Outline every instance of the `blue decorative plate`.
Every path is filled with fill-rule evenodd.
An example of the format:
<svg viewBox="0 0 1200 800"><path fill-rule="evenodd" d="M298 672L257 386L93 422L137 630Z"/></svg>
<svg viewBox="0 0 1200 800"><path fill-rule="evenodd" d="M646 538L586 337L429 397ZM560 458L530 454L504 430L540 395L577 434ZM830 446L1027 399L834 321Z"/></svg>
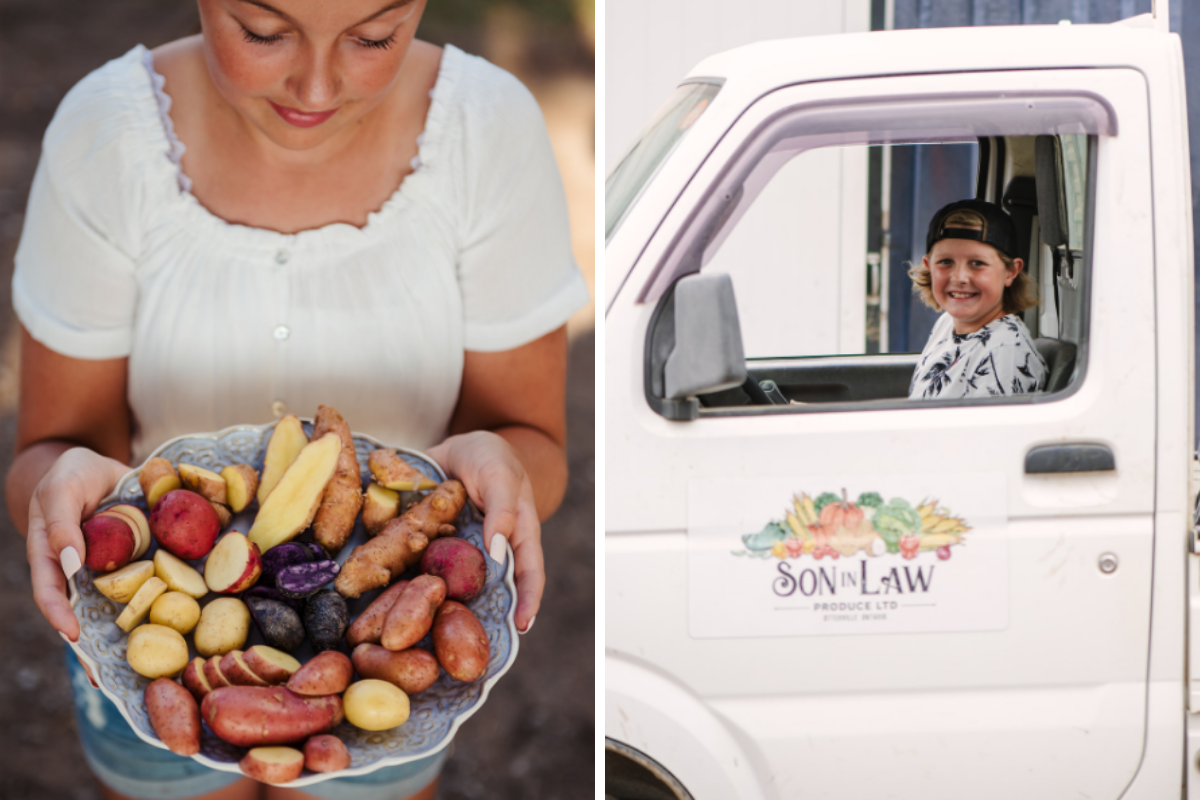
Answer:
<svg viewBox="0 0 1200 800"><path fill-rule="evenodd" d="M410 697L411 713L406 723L385 732L367 732L344 722L333 731L345 744L351 757L351 768L335 773L306 773L287 786L299 787L336 777L358 775L432 755L448 745L459 725L483 704L491 688L515 660L518 647L514 616L516 595L511 548L502 565L485 556L488 572L484 592L467 604L482 623L491 644L491 659L485 676L472 684L455 681L443 671L434 686ZM81 661L90 668L104 694L112 700L143 741L167 749L151 728L143 700L144 688L151 682L133 671L124 659L127 635L114 624L123 607L102 595L93 585L91 571L84 566L70 583L72 604L81 626L79 641L71 645ZM235 426L216 433L181 436L166 443L150 457L164 457L173 464L190 463L218 472L226 466L245 462L261 472L266 446L275 423L261 426ZM238 762L247 750L221 741L204 725L200 753L193 758L216 770L240 773ZM138 480L138 469L124 476L113 493L100 507L127 502L148 512ZM469 501L457 520L458 534L486 553L482 537L482 515ZM392 448L427 477L441 482L446 477L438 465L422 453L402 448ZM367 475L367 454L384 446L369 436L354 434L361 474ZM341 564L367 537L359 519L350 540L336 557ZM226 528L248 532L258 505L254 502ZM375 590L349 602L352 618L365 609L382 590ZM307 642L292 654L303 662L314 654ZM264 642L254 624L244 648ZM420 493L402 493L402 504L417 498ZM142 559L152 559L158 545L154 542ZM418 645L432 650L429 636ZM188 634L190 657L197 655ZM305 431L311 435L312 421L305 421ZM200 569L204 560L190 562Z"/></svg>

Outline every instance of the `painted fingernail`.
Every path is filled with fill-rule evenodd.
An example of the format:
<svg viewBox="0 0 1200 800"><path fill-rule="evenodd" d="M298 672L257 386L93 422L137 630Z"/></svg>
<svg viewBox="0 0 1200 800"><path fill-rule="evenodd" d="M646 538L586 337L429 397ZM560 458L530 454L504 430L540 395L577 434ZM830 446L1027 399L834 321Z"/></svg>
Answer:
<svg viewBox="0 0 1200 800"><path fill-rule="evenodd" d="M77 550L72 546L66 546L60 553L60 563L67 579L71 579L75 573L79 570L82 565Z"/></svg>
<svg viewBox="0 0 1200 800"><path fill-rule="evenodd" d="M507 542L506 537L500 534L495 534L492 539L489 549L489 555L495 562L502 563L506 555L506 546Z"/></svg>
<svg viewBox="0 0 1200 800"><path fill-rule="evenodd" d="M61 636L63 640L69 644L71 644L72 640L64 633L60 631L59 630L59 635Z"/></svg>
<svg viewBox="0 0 1200 800"><path fill-rule="evenodd" d="M532 628L536 619L536 614L529 622L524 629L518 632L523 635L528 633Z"/></svg>

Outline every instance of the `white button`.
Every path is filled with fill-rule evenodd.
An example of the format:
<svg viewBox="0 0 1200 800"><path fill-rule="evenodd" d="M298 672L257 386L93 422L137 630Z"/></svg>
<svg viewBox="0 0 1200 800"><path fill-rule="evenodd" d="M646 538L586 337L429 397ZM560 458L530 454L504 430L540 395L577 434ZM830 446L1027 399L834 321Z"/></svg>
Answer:
<svg viewBox="0 0 1200 800"><path fill-rule="evenodd" d="M271 405L271 411L276 418L282 417L287 411L287 406L285 402L281 400L276 400Z"/></svg>
<svg viewBox="0 0 1200 800"><path fill-rule="evenodd" d="M286 264L289 259L289 254L287 250L282 249L276 252L275 258L276 262L281 265Z"/></svg>
<svg viewBox="0 0 1200 800"><path fill-rule="evenodd" d="M291 333L288 327L283 325L275 327L273 334L274 338L281 341L287 339Z"/></svg>

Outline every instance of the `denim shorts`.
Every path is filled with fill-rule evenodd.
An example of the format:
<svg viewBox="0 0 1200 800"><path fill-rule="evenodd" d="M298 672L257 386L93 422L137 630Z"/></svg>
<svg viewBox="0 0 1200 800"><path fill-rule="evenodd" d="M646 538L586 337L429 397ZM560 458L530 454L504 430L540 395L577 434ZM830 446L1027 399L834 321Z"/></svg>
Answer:
<svg viewBox="0 0 1200 800"><path fill-rule="evenodd" d="M243 779L241 775L211 769L191 758L179 756L141 740L111 701L100 691L92 687L83 668L71 648L65 648L67 666L74 698L81 742L87 763L99 780L115 792L143 800L182 800L215 791ZM448 750L444 749L433 755L397 766L382 768L366 775L335 778L298 789L306 794L330 800L394 800L407 797L425 788L440 774Z"/></svg>

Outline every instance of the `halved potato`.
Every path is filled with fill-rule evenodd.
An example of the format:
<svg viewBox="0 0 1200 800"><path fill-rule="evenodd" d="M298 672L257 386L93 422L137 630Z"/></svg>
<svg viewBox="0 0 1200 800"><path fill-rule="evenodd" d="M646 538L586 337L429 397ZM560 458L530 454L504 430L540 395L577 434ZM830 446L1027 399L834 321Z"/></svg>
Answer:
<svg viewBox="0 0 1200 800"><path fill-rule="evenodd" d="M113 572L95 577L93 582L97 590L116 603L128 604L143 584L156 574L154 562L148 560L131 563Z"/></svg>

